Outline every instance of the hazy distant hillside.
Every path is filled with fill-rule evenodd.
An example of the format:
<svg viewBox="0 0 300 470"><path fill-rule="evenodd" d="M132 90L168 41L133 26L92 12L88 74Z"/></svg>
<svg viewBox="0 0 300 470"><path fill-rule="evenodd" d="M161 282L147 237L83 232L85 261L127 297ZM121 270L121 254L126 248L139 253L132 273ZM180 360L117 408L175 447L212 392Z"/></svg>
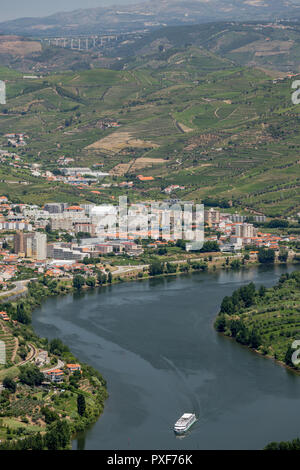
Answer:
<svg viewBox="0 0 300 470"><path fill-rule="evenodd" d="M1 66L7 66L23 72L36 72L41 73L54 71L75 70L86 70L95 67L108 67L115 62L115 58L106 58L98 51L82 51L67 49L60 47L48 47L44 43L43 46L39 40L34 40L20 36L12 35L0 35L0 62Z"/></svg>
<svg viewBox="0 0 300 470"><path fill-rule="evenodd" d="M152 32L137 40L118 44L105 52L109 58L123 57L127 66L136 66L136 61L148 62L150 57L154 55L157 59L162 58L175 48L179 50L191 45L206 49L217 55L230 60L237 64L257 67L285 72L300 72L300 23L296 22L266 23L242 22L220 22L204 24L161 28ZM119 67L123 66L125 62L117 61Z"/></svg>
<svg viewBox="0 0 300 470"><path fill-rule="evenodd" d="M191 46L197 47L201 50L207 50L222 58L228 59L234 64L272 70L286 73L293 72L300 72L300 22L222 22L183 26L173 26L156 29L150 32L130 35L130 39L108 42L102 47L99 39L95 47L87 50L70 49L70 40L68 48L49 46L47 41L34 40L24 37L13 35L0 35L0 64L25 72L49 72L61 70L85 70L102 67L120 70L145 67L157 68L164 65L169 56L177 52L182 51Z"/></svg>
<svg viewBox="0 0 300 470"><path fill-rule="evenodd" d="M176 0L150 0L133 5L114 7L103 7L92 9L82 9L71 12L58 13L44 18L26 18L0 23L0 33L10 33L42 36L49 35L63 35L79 33L100 33L106 31L126 31L170 25L204 23L208 21L225 20L255 20L283 18L294 18L300 15L300 0L192 0L188 1Z"/></svg>

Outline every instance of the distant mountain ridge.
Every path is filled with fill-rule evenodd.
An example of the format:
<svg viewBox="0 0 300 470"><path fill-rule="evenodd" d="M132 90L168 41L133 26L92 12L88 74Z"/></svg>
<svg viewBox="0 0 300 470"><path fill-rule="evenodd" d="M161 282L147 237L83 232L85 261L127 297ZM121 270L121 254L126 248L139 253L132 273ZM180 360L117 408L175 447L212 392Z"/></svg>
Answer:
<svg viewBox="0 0 300 470"><path fill-rule="evenodd" d="M187 1L177 0L150 0L125 6L103 7L77 10L70 12L62 12L42 18L24 18L0 23L0 34L17 34L35 36L47 36L77 34L90 34L147 29L164 26L203 23L211 21L245 20L249 21L283 19L294 19L300 17L300 0L191 0Z"/></svg>

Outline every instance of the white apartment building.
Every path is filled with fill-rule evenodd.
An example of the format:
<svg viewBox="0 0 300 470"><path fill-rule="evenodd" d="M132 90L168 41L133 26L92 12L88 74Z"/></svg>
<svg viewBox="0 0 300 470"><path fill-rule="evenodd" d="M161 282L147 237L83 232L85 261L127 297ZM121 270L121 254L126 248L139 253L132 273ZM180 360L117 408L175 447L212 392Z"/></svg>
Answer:
<svg viewBox="0 0 300 470"><path fill-rule="evenodd" d="M247 217L236 213L235 214L231 214L230 216L230 220L234 223L241 223L246 222L244 221L248 218Z"/></svg>
<svg viewBox="0 0 300 470"><path fill-rule="evenodd" d="M48 245L48 249L47 251L48 257L58 260L81 260L85 258L90 256L86 253L82 253L81 251L61 246L61 244L50 244Z"/></svg>
<svg viewBox="0 0 300 470"><path fill-rule="evenodd" d="M32 225L24 222L0 222L0 230L17 230L32 231Z"/></svg>
<svg viewBox="0 0 300 470"><path fill-rule="evenodd" d="M49 212L43 210L38 208L31 208L29 209L24 209L23 213L24 217L26 217L32 220L45 219L49 219L50 217L50 216Z"/></svg>
<svg viewBox="0 0 300 470"><path fill-rule="evenodd" d="M96 177L100 177L104 178L105 176L109 176L109 173L105 173L97 171L92 171L90 168L78 167L76 168L64 168L61 170L64 175L67 176L81 176L88 175Z"/></svg>

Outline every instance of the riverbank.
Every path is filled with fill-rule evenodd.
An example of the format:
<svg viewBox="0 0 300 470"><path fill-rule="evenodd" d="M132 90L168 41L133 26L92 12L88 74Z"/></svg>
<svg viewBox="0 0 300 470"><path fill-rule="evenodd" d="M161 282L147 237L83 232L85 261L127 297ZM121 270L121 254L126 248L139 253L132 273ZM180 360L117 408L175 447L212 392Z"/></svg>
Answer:
<svg viewBox="0 0 300 470"><path fill-rule="evenodd" d="M62 283L54 282L50 279L46 280L44 279L36 282L40 287L39 291L39 295L36 295L37 291L35 291L34 296L34 301L33 305L31 305L31 312L35 309L39 307L48 298L54 297L64 294L73 293L79 290L66 285L66 281L62 281ZM72 430L75 432L79 432L83 430L88 428L89 424L96 422L99 416L103 410L103 405L100 410L96 407L95 413L91 415L89 420L82 420L78 421L76 427ZM139 280L154 279L158 279L163 277L176 276L179 274L186 274L186 272L175 273L171 273L162 275L154 276L150 276L147 278L137 278ZM239 270L235 270L231 269L227 265L225 271L229 273L239 272ZM86 285L84 290L93 291L93 288L90 288ZM245 267L249 268L254 265L252 263L245 266ZM211 270L209 271L217 273L217 270ZM33 286L29 285L29 289L32 289ZM242 272L248 271L244 269L243 269ZM121 281L115 280L116 283ZM31 333L32 329L30 325ZM133 280L137 280L137 279L130 279ZM33 303L31 302L28 303L31 304ZM106 395L104 399L108 396ZM17 302L21 302L20 300Z"/></svg>
<svg viewBox="0 0 300 470"><path fill-rule="evenodd" d="M26 297L13 302L7 302L1 306L8 314L10 320L4 322L0 319L0 339L6 346L6 364L1 368L0 372L3 382L0 404L0 450L49 449L53 450L70 447L71 438L97 421L103 410L105 401L108 396L105 381L99 372L91 366L79 361L61 341L55 340L49 343L45 338L40 338L34 333L31 323L32 312L46 299L67 292L57 286L48 286L39 280L28 284L28 293ZM61 425L65 437L63 441L57 437L57 430Z"/></svg>
<svg viewBox="0 0 300 470"><path fill-rule="evenodd" d="M292 271L291 266L261 266L240 270L224 270L194 273L182 276L156 277L140 282L120 283L104 289L89 290L73 295L47 299L34 313L33 326L38 335L51 339L58 337L83 360L102 372L107 382L109 397L100 419L73 442L73 449L176 449L262 449L269 441L289 439L297 435L298 424L295 410L300 393L300 386L293 376L271 361L263 361L261 357L218 335L212 327L212 321L224 297L252 281L259 287L263 283L268 288L278 281L281 273ZM195 412L200 420L184 440L177 440L171 428L180 415L187 411ZM257 430L257 422L264 423Z"/></svg>
<svg viewBox="0 0 300 470"><path fill-rule="evenodd" d="M237 270L248 266L251 267L258 266L264 264L259 262L257 254L250 254L248 257L239 253L235 254L228 253L224 254L220 253L205 253L201 258L193 256L193 257L167 261L165 260L161 261L157 258L152 264L158 266L158 270L156 267L156 274L153 276L148 272L151 268L151 264L135 266L131 265L126 266L127 271L122 276L115 274L112 270L113 281L118 282L121 277L121 281L129 281L139 279L148 279L153 277L184 274L188 272L211 271L226 270L230 269ZM273 265L279 265L283 266L288 265L292 265L299 266L299 262L294 259L294 252L291 252L286 261L280 261L277 255L274 259ZM175 268L174 273L173 271L170 267ZM169 270L165 267L169 266Z"/></svg>

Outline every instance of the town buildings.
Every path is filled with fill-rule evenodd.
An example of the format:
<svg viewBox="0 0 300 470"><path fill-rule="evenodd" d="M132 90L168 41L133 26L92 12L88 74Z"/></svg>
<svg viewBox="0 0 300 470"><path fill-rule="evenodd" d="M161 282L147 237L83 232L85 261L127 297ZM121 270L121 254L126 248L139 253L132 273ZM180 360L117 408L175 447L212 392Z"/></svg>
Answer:
<svg viewBox="0 0 300 470"><path fill-rule="evenodd" d="M236 224L235 227L235 233L237 237L242 238L251 238L257 235L257 229L251 224L247 223L243 223L241 224Z"/></svg>
<svg viewBox="0 0 300 470"><path fill-rule="evenodd" d="M22 260L28 258L38 273L50 272L54 276L59 276L63 273L57 265L61 262L70 265L82 262L86 258L97 258L108 255L137 257L143 253L144 249L137 239L153 238L173 241L182 238L183 232L176 232L176 205L180 216L182 204L192 204L192 201L182 201L174 199L160 203L149 201L144 204L135 204L127 208L124 215L117 205L107 204L99 205L91 204L71 205L63 202L47 203L43 206L23 204L12 204L6 196L0 196L0 229L3 233L2 243L0 240L2 259L0 266L0 284L4 289L8 280L14 277ZM259 247L263 246L278 250L280 241L287 241L286 237L261 231L255 225L263 224L267 219L262 215L247 216L223 212L215 207L204 210L204 218L207 232L204 241L215 241L222 252L239 251L248 246ZM192 217L191 222L193 227L197 227L196 220ZM14 254L7 247L12 247L13 242ZM248 220L255 220L251 224ZM187 250L191 248L187 243Z"/></svg>
<svg viewBox="0 0 300 470"><path fill-rule="evenodd" d="M204 222L206 222L210 228L211 226L212 228L213 224L218 224L220 221L220 212L217 210L210 208L209 210L205 210L204 213Z"/></svg>
<svg viewBox="0 0 300 470"><path fill-rule="evenodd" d="M47 235L43 233L37 232L33 232L25 233L20 231L15 234L14 240L14 250L17 255L25 257L32 258L36 260L45 260L47 257Z"/></svg>

